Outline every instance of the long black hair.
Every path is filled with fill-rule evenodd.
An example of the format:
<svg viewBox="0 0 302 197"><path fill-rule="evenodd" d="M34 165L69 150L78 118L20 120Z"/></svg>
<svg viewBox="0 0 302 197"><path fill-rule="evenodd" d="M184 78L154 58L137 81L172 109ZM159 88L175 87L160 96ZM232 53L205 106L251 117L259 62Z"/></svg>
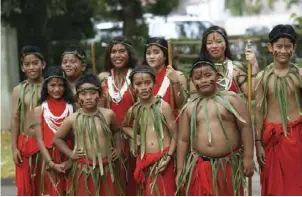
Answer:
<svg viewBox="0 0 302 197"><path fill-rule="evenodd" d="M75 101L74 96L69 85L62 69L58 66L52 66L47 69L45 73L45 80L44 80L41 92L41 96L40 103L42 103L47 100L48 94L47 85L50 79L57 78L59 78L63 80L64 84L64 93L62 97L63 97L66 102L70 104L74 104Z"/></svg>
<svg viewBox="0 0 302 197"><path fill-rule="evenodd" d="M107 48L106 48L104 60L104 68L106 72L110 72L111 69L115 67L112 64L110 56L112 48L114 44L123 44L125 47L127 51L128 55L128 59L127 68L133 68L137 65L138 61L138 59L136 55L136 53L130 41L128 41L125 37L121 36L117 36L119 37L114 37Z"/></svg>
<svg viewBox="0 0 302 197"><path fill-rule="evenodd" d="M230 45L228 40L228 36L224 28L217 26L212 26L207 29L206 29L204 33L203 33L201 46L200 53L200 58L205 60L207 61L211 61L212 59L206 47L208 35L215 32L220 34L223 37L226 44L226 47L224 55L228 58L228 59L233 60L230 48Z"/></svg>

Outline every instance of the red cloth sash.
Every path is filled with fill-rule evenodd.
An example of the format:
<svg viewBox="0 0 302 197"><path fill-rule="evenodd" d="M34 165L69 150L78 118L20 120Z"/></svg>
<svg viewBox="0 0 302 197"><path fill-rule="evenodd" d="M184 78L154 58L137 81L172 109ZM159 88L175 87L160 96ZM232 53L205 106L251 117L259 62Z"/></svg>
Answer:
<svg viewBox="0 0 302 197"><path fill-rule="evenodd" d="M145 154L142 160L140 156L137 157L136 164L136 168L134 172L134 180L135 180L137 184L139 184L143 186L143 195L146 196L150 196L157 195L157 193L154 188L153 193L152 193L151 189L152 177L146 177L145 170L151 165L155 163L163 157L169 149L169 147L166 147L162 152L154 153L145 153ZM175 195L176 190L175 179L176 175L175 170L175 168L173 164L173 160L171 160L168 165L165 171L159 174L158 174L156 182L157 185L160 193L160 195L166 195L171 196Z"/></svg>
<svg viewBox="0 0 302 197"><path fill-rule="evenodd" d="M266 162L262 170L261 175L261 195L270 195L285 196L290 195L294 196L298 195L302 195L302 119L289 123L287 126L287 138L283 133L282 124L271 123L264 120L264 126L263 141L265 149L265 156Z"/></svg>
<svg viewBox="0 0 302 197"><path fill-rule="evenodd" d="M20 196L25 196L40 195L39 187L40 181L41 167L39 163L38 164L36 168L35 169L36 155L35 155L39 150L35 138L30 138L22 135L18 135L17 143L17 147L20 151L23 162L21 163L21 167L16 166L16 179L17 195ZM30 161L30 156L31 158L31 164Z"/></svg>
<svg viewBox="0 0 302 197"><path fill-rule="evenodd" d="M214 187L213 186L213 181L211 163L210 161L205 161L200 157L199 157L196 164L192 174L192 177L189 190L188 193L189 196L196 196L215 195ZM234 195L232 179L232 171L231 164L227 162L225 170L226 175L224 173L224 169L220 168L218 171L216 179L218 195L227 196L232 196ZM234 153L232 153L224 157L228 157L233 154L238 153L239 150L235 150ZM243 195L243 186L239 194ZM226 180L225 179L226 176Z"/></svg>

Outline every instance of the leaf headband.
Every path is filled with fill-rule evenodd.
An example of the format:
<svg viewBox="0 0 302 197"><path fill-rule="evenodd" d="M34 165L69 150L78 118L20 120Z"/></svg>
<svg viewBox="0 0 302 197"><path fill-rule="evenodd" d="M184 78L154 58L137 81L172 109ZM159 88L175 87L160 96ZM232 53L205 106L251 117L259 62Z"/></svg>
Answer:
<svg viewBox="0 0 302 197"><path fill-rule="evenodd" d="M66 51L62 54L62 58L65 54L72 54L76 56L80 59L83 64L86 62L86 56L84 54L80 54L79 52L75 50L76 51Z"/></svg>
<svg viewBox="0 0 302 197"><path fill-rule="evenodd" d="M43 54L39 52L34 52L30 53L31 52L23 54L21 58L21 62L23 62L24 58L28 55L34 55L42 59L43 60L45 60Z"/></svg>
<svg viewBox="0 0 302 197"><path fill-rule="evenodd" d="M76 90L76 92L77 94L84 91L94 90L95 91L100 91L100 88L98 87L88 87L86 88L80 88Z"/></svg>
<svg viewBox="0 0 302 197"><path fill-rule="evenodd" d="M217 70L215 66L213 66L215 65L210 62L206 61L199 61L195 63L194 63L190 71L190 77L192 74L193 69L199 65L204 64L211 66L215 71L216 73L217 71Z"/></svg>

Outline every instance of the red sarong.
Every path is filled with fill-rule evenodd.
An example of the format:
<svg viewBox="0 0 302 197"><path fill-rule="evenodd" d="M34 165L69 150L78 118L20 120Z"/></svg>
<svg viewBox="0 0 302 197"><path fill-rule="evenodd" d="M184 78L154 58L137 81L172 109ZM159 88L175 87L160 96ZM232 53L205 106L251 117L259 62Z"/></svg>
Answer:
<svg viewBox="0 0 302 197"><path fill-rule="evenodd" d="M287 138L283 133L282 124L271 123L264 121L263 141L265 149L265 156L266 162L262 170L261 175L261 195L272 195L283 196L292 195L290 196L302 195L302 126L302 119L296 121L292 122L287 125Z"/></svg>
<svg viewBox="0 0 302 197"><path fill-rule="evenodd" d="M205 162L200 156L196 163L195 167L193 171L190 185L188 193L189 196L199 196L212 195L210 196L216 195L215 190L213 184L213 179L211 162L206 160ZM231 164L232 161L226 163L226 162L222 160L225 164L225 170L222 166L218 170L217 175L214 179L217 187L217 191L219 196L234 196L234 191L232 179L232 171L233 171L238 169L232 169ZM239 150L236 151L222 158L217 158L217 160L226 158L230 157L238 152ZM243 186L241 183L239 194L244 196ZM219 163L221 161L213 161Z"/></svg>
<svg viewBox="0 0 302 197"><path fill-rule="evenodd" d="M45 170L41 177L44 178L43 191L42 189L43 195L57 196L58 195L64 195L66 191L66 180L67 174L59 173L51 169L47 171ZM51 157L54 163L59 164L69 159L65 155L60 152L57 148L55 148L53 143L54 133L49 127L43 117L44 111L42 111L41 118L41 127L44 144L48 150ZM54 116L60 116L64 111L66 106L66 102L64 99L56 100L52 98L48 97L47 101L49 109ZM65 139L68 146L72 149L73 148L72 137L73 139L72 132L70 132ZM63 122L64 118L57 120L58 123L54 122L54 124L59 127L62 124L58 124Z"/></svg>
<svg viewBox="0 0 302 197"><path fill-rule="evenodd" d="M116 116L116 121L119 128L122 124L126 116L126 114L128 110L134 103L134 97L133 99L134 94L129 87L127 91L124 94L122 100L118 103L116 103L111 100L110 103L110 107L114 112ZM130 153L127 140L123 138L121 140L123 153L126 158L126 162L125 163L127 171L128 176L128 180L126 188L126 195L133 196L136 194L136 185L133 179L132 175L134 170L134 166L132 166L133 160ZM108 86L108 80L104 80L102 84L102 90L104 99L105 98L107 98ZM122 77L116 75L116 72L113 72L115 78L116 77ZM127 69L124 74L125 76L128 71ZM118 91L115 86L113 90ZM124 85L125 81L124 82L123 80L122 85ZM106 99L106 105L108 101Z"/></svg>
<svg viewBox="0 0 302 197"><path fill-rule="evenodd" d="M39 150L35 138L30 138L22 135L18 135L17 143L17 147L20 151L23 162L21 163L21 167L16 166L16 179L17 195L20 196L31 196L40 195L40 182L41 166L41 162L40 162L42 158L37 158L37 154Z"/></svg>
<svg viewBox="0 0 302 197"><path fill-rule="evenodd" d="M71 195L78 196L85 196L89 195L92 196L96 195L96 187L99 187L99 191L98 195L101 196L106 196L108 195L106 191L107 190L110 196L111 195L121 195L118 189L118 182L117 177L115 177L115 181L113 184L110 173L108 169L106 169L106 165L108 164L108 160L104 159L102 160L104 168L104 174L102 178L100 174L99 176L99 180L96 186L94 183L93 179L91 175L88 175L86 178L83 171L82 171L85 166L87 165L91 166L93 165L93 161L92 160L88 160L88 164L86 158L78 160L75 162L82 164L81 168L76 169L75 175L73 179L68 181L69 183L69 188L72 184L74 188L74 193ZM96 168L93 170L97 172L95 173L100 173L98 162L96 164ZM87 189L86 187L87 184Z"/></svg>
<svg viewBox="0 0 302 197"><path fill-rule="evenodd" d="M153 189L153 192L151 191L152 177L147 174L148 169L152 166L151 165L155 163L161 159L166 153L169 149L169 147L166 147L162 152L154 153L146 153L141 161L141 156L137 156L136 163L136 168L134 172L134 178L137 184L141 186L143 191L143 196L152 196L157 195L156 189ZM171 160L168 165L164 172L161 173L157 175L156 182L159 192L161 196L171 196L175 195L176 190L175 179L176 177L175 168L173 164L173 160Z"/></svg>

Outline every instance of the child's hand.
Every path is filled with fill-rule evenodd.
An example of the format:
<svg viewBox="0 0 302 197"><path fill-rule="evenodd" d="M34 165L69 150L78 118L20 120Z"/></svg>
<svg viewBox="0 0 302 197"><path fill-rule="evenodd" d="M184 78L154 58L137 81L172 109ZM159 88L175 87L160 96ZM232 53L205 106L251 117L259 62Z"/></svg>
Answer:
<svg viewBox="0 0 302 197"><path fill-rule="evenodd" d="M71 168L72 164L72 160L67 160L61 163L62 164L64 165L64 170L67 170Z"/></svg>
<svg viewBox="0 0 302 197"><path fill-rule="evenodd" d="M82 158L86 155L83 149L74 149L74 150L70 158L74 160L77 160Z"/></svg>
<svg viewBox="0 0 302 197"><path fill-rule="evenodd" d="M255 171L256 171L255 163L254 162L253 157L244 157L243 160L243 171L245 175L245 176L249 177L253 176L254 172Z"/></svg>
<svg viewBox="0 0 302 197"><path fill-rule="evenodd" d="M159 173L163 172L165 170L171 159L171 157L167 157L166 160L161 163L162 164L158 166L156 170L156 174Z"/></svg>
<svg viewBox="0 0 302 197"><path fill-rule="evenodd" d="M168 65L167 68L166 72L166 76L169 78L172 83L176 83L179 82L178 76L176 71L173 69L171 65Z"/></svg>
<svg viewBox="0 0 302 197"><path fill-rule="evenodd" d="M116 148L113 148L111 149L112 153L111 151L112 157L112 161L115 161L117 158L118 160L118 158L120 155L119 150L118 152Z"/></svg>
<svg viewBox="0 0 302 197"><path fill-rule="evenodd" d="M263 147L261 143L259 142L260 143L256 143L256 150L257 160L259 164L260 168L261 169L262 169L266 161L265 158L265 152Z"/></svg>
<svg viewBox="0 0 302 197"><path fill-rule="evenodd" d="M53 164L49 166L57 172L60 173L65 173L65 168L64 170L65 166L63 163L59 164L53 163L55 164Z"/></svg>

